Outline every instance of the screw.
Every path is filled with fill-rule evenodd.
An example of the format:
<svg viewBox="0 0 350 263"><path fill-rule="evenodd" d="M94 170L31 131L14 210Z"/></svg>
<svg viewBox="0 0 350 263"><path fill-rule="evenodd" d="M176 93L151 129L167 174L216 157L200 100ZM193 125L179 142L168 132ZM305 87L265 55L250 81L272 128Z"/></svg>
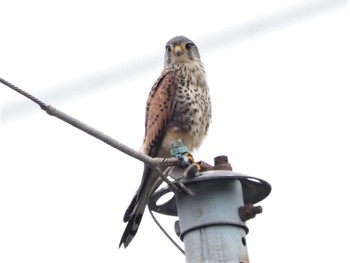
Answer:
<svg viewBox="0 0 350 263"><path fill-rule="evenodd" d="M261 211L263 211L261 206L255 206L252 204L249 204L239 207L239 215L242 221L246 221L255 217L257 213L258 214L263 212Z"/></svg>
<svg viewBox="0 0 350 263"><path fill-rule="evenodd" d="M232 172L232 168L231 165L228 161L228 157L223 155L222 155L214 158L214 170L231 170Z"/></svg>
<svg viewBox="0 0 350 263"><path fill-rule="evenodd" d="M217 165L224 164L228 163L228 157L224 155L220 155L222 156L218 156L214 158L214 163L215 167Z"/></svg>

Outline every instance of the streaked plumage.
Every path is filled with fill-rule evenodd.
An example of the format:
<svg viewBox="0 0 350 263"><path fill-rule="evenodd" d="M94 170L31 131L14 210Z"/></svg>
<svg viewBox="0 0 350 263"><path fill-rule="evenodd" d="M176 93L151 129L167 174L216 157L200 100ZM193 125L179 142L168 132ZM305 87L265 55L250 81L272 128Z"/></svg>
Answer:
<svg viewBox="0 0 350 263"><path fill-rule="evenodd" d="M192 41L185 37L181 36L177 36L168 41L165 53L164 68L160 76L153 86L149 94L146 107L146 114L145 133L142 152L152 157L170 157L170 146L171 140L176 140L181 138L183 143L192 151L200 146L207 133L208 128L211 120L211 105L205 73L203 65L200 60L200 56L197 47ZM123 220L128 223L121 239L119 246L123 245L127 247L136 233L142 218L144 211L149 199L151 189L157 184L159 184L158 175L145 165L141 184L125 213Z"/></svg>

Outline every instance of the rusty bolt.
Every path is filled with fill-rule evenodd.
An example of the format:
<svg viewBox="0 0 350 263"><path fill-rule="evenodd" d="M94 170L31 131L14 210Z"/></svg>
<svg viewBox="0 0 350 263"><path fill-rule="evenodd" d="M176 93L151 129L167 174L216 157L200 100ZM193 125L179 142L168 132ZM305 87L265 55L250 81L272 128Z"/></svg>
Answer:
<svg viewBox="0 0 350 263"><path fill-rule="evenodd" d="M214 165L216 165L228 163L228 157L224 155L220 155L222 156L218 156L214 158Z"/></svg>
<svg viewBox="0 0 350 263"><path fill-rule="evenodd" d="M255 217L256 215L257 214L262 213L262 207L260 206L255 206L252 204L249 204L239 207L239 215L242 221L246 221Z"/></svg>
<svg viewBox="0 0 350 263"><path fill-rule="evenodd" d="M232 172L232 167L230 163L228 161L228 157L223 155L222 155L214 158L214 170L231 170Z"/></svg>

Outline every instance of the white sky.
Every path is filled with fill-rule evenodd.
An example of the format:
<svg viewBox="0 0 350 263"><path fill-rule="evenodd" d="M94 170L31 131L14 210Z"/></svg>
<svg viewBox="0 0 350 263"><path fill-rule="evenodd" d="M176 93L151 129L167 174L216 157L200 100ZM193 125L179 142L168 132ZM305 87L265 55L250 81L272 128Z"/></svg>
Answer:
<svg viewBox="0 0 350 263"><path fill-rule="evenodd" d="M172 36L185 35L197 43L207 72L213 107L213 120L208 138L194 158L211 163L216 155L227 155L235 171L264 179L272 185L272 194L261 203L265 212L247 223L250 231L247 236L248 250L251 262L350 262L350 224L349 187L350 165L349 12L345 0L305 1L216 1L211 3L199 1L125 1L119 4L115 1L0 1L0 76L53 105L136 149L140 148L143 134L145 102L149 91L162 70L164 45ZM1 84L0 91L2 118L1 132L0 219L0 262L133 262L142 258L146 262L185 262L184 257L168 242L146 212L138 233L127 250L117 248L125 225L121 218L141 179L142 164L95 139L44 113L34 104ZM166 229L173 235L174 217L159 217Z"/></svg>

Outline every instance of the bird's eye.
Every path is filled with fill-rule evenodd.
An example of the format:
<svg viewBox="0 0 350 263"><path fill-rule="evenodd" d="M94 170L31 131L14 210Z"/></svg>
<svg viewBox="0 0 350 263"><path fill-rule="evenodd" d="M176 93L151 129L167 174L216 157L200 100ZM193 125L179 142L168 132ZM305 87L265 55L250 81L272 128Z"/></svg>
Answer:
<svg viewBox="0 0 350 263"><path fill-rule="evenodd" d="M187 50L189 50L195 45L192 43L187 43L185 46Z"/></svg>
<svg viewBox="0 0 350 263"><path fill-rule="evenodd" d="M168 45L166 45L166 51L169 52L171 51L171 47Z"/></svg>

